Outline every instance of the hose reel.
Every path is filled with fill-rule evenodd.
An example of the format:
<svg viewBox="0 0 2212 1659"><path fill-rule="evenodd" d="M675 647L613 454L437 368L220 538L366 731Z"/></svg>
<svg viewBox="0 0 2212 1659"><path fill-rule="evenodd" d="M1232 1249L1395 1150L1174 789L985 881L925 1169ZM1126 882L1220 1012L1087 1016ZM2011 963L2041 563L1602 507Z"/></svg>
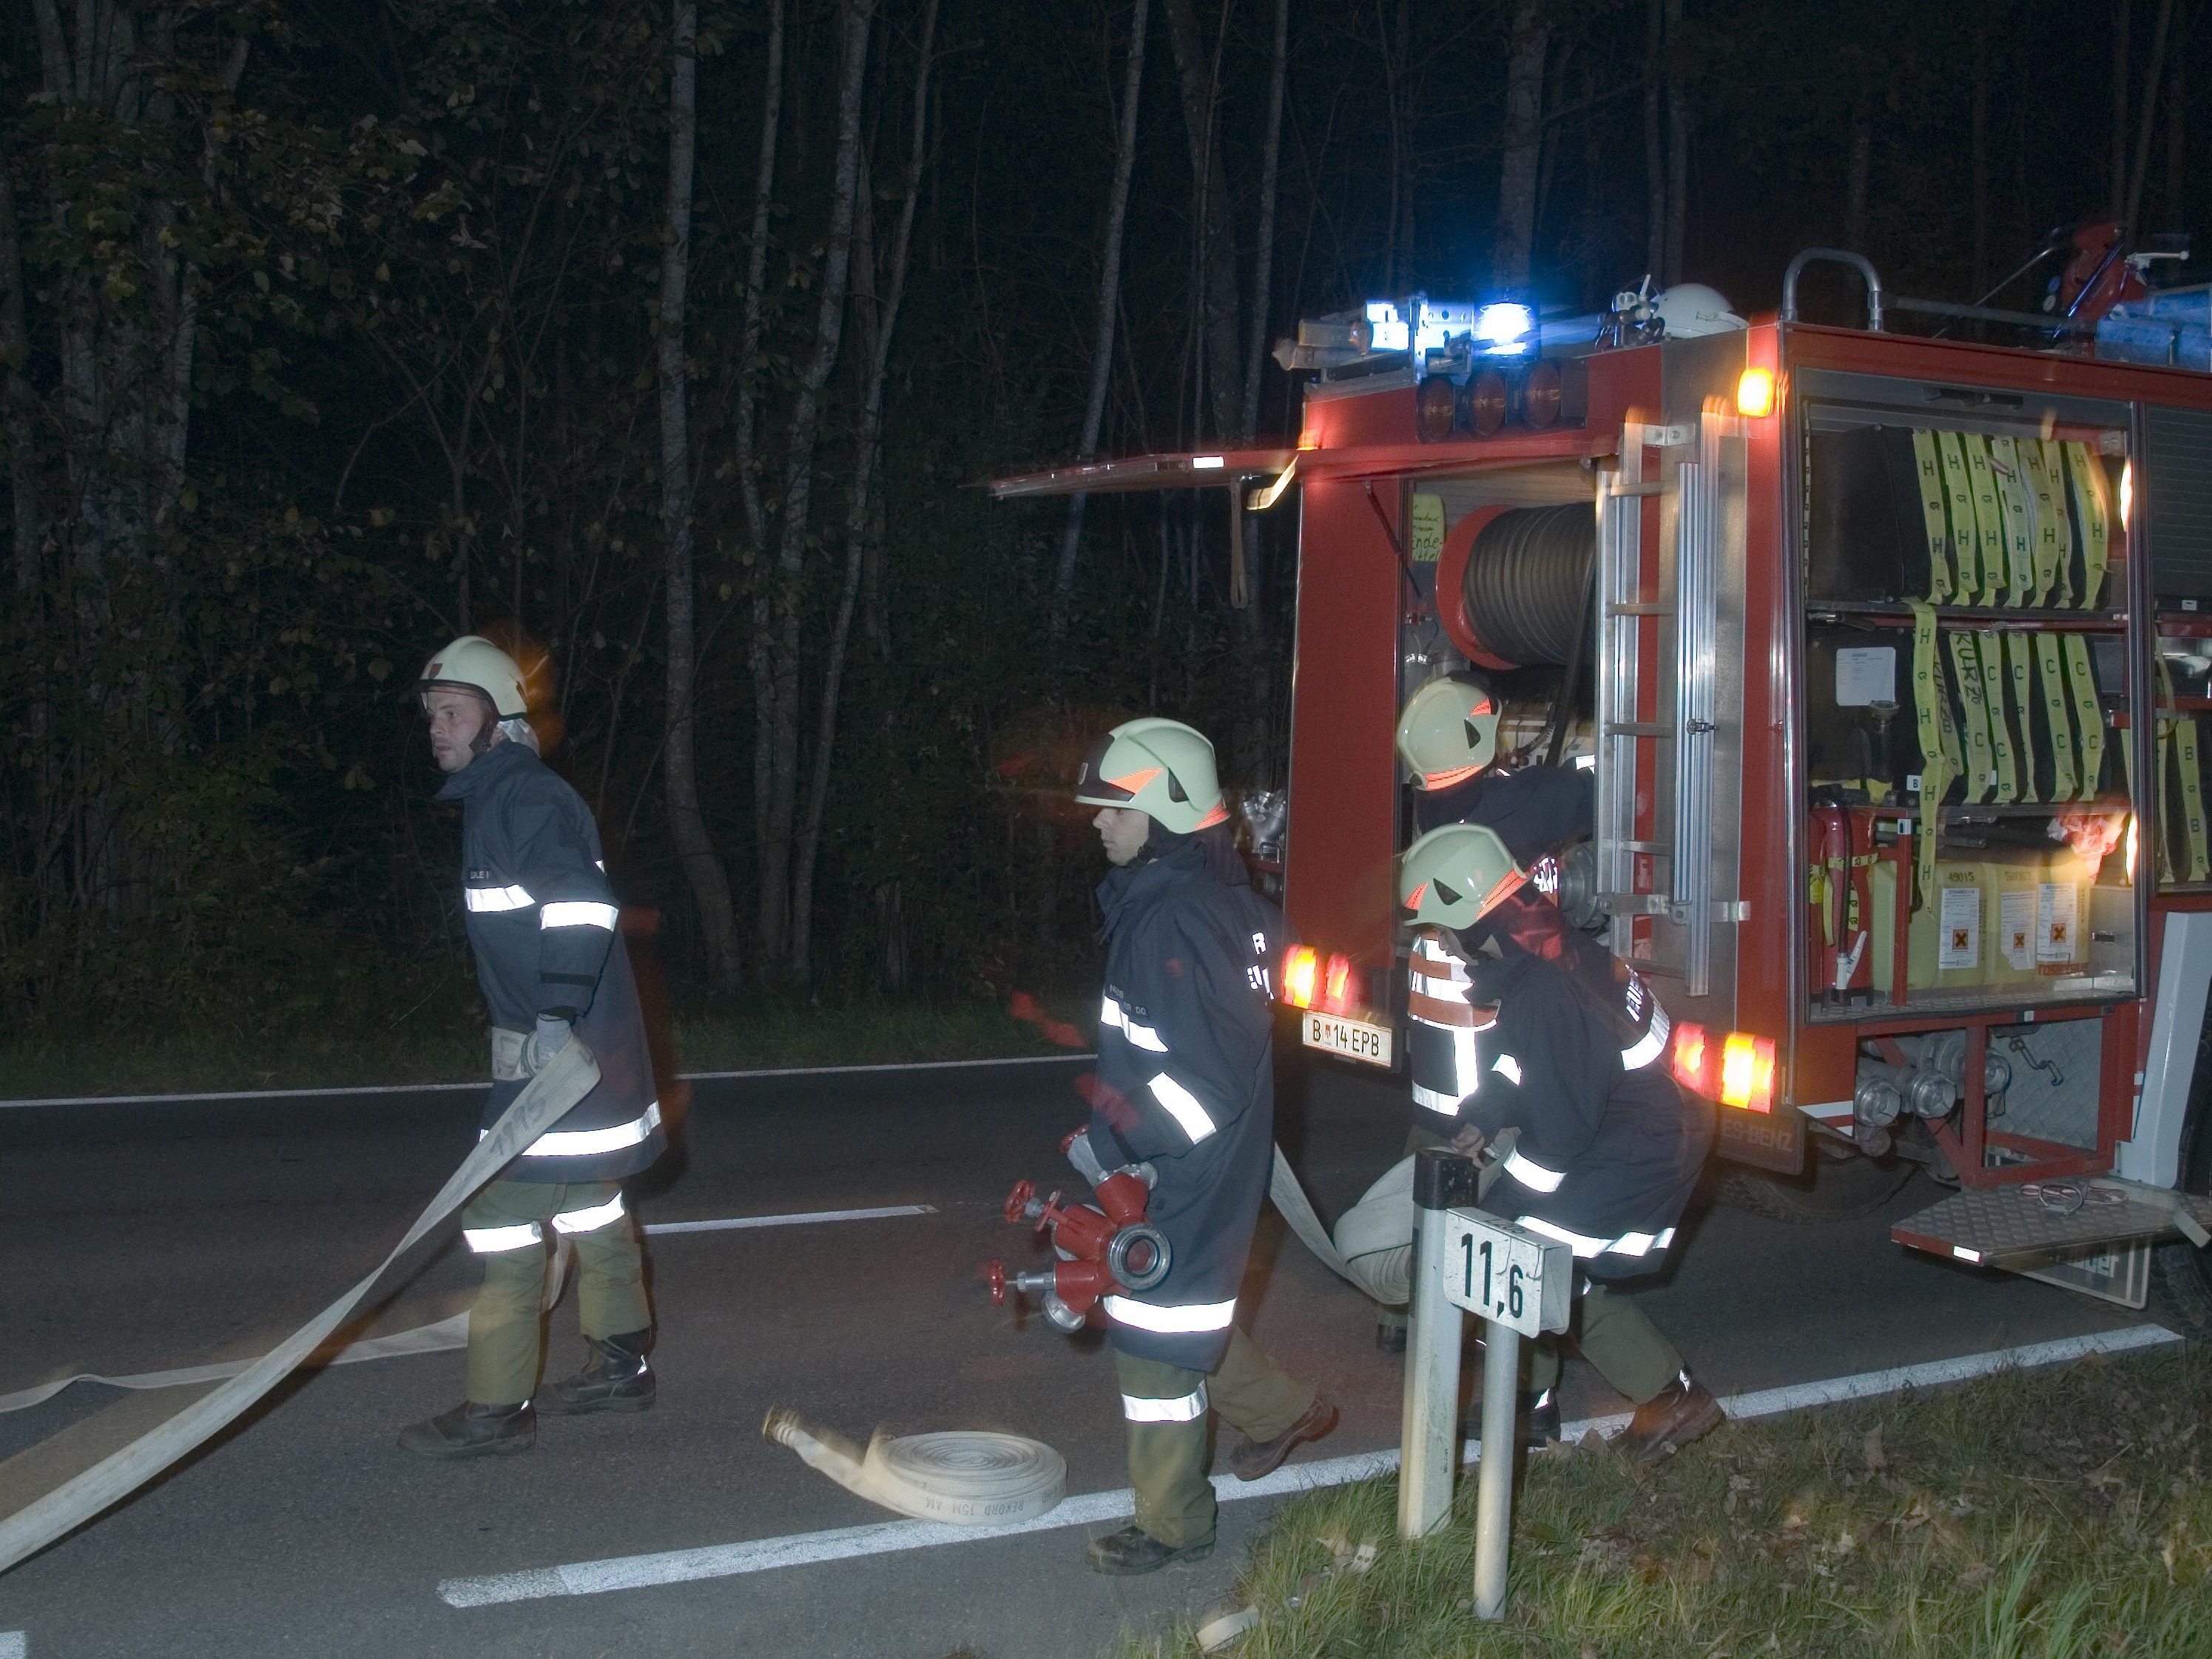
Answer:
<svg viewBox="0 0 2212 1659"><path fill-rule="evenodd" d="M1589 629L1589 584L1595 549L1595 513L1587 503L1549 507L1480 508L1463 519L1447 538L1437 571L1437 608L1446 633L1462 653L1480 665L1502 670L1535 665L1565 666L1572 659L1577 636Z"/></svg>

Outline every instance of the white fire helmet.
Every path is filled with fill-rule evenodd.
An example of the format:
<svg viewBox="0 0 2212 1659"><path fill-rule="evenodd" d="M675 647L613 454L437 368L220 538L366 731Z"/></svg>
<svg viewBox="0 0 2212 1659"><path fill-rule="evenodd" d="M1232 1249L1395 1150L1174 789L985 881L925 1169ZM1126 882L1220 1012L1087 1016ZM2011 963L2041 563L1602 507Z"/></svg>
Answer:
<svg viewBox="0 0 2212 1659"><path fill-rule="evenodd" d="M1701 283L1681 283L1667 289L1654 303L1654 309L1664 325L1667 337L1679 339L1701 337L1747 328L1747 319L1732 310L1727 299L1713 288Z"/></svg>

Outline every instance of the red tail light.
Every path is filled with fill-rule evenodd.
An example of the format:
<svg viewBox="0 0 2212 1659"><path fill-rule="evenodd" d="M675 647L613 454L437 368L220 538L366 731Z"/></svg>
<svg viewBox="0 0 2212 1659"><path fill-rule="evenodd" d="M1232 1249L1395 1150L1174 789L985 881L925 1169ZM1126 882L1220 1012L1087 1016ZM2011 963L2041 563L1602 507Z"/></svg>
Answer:
<svg viewBox="0 0 2212 1659"><path fill-rule="evenodd" d="M1704 1097L1714 1092L1708 1077L1709 1048L1705 1030L1700 1024L1680 1021L1674 1025L1670 1067L1678 1084Z"/></svg>
<svg viewBox="0 0 2212 1659"><path fill-rule="evenodd" d="M1306 1008L1314 1006L1320 980L1320 959L1314 947L1300 945L1291 947L1285 955L1282 974L1282 1001L1288 1006Z"/></svg>

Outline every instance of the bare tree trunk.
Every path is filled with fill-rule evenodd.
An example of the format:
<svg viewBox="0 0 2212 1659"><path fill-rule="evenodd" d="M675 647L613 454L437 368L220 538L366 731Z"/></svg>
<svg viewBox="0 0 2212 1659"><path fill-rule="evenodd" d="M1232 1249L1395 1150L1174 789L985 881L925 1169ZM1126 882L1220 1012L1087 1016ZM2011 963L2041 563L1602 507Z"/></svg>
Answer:
<svg viewBox="0 0 2212 1659"><path fill-rule="evenodd" d="M1971 127L1973 253L1972 291L1977 297L1985 294L1988 286L1989 229L1988 104L1989 90L1988 38L1985 23L1978 21L1972 41Z"/></svg>
<svg viewBox="0 0 2212 1659"><path fill-rule="evenodd" d="M1870 167L1873 115L1869 94L1863 94L1851 112L1849 132L1846 190L1843 246L1852 251L1864 252Z"/></svg>
<svg viewBox="0 0 2212 1659"><path fill-rule="evenodd" d="M2167 96L2167 140L2165 185L2162 206L2171 225L2183 223L2185 148L2185 112L2186 71L2190 58L2188 46L2191 20L2185 12L2180 32L2181 49L2176 52L2174 70Z"/></svg>
<svg viewBox="0 0 2212 1659"><path fill-rule="evenodd" d="M1666 163L1662 104L1664 44L1663 26L1665 0L1647 0L1644 125L1646 170L1647 241L1646 270L1656 285L1665 281L1667 205Z"/></svg>
<svg viewBox="0 0 2212 1659"><path fill-rule="evenodd" d="M1216 64L1205 51L1189 0L1163 0L1178 75L1192 162L1195 233L1199 240L1201 277L1200 337L1203 350L1212 435L1222 439L1234 434L1239 407L1237 323L1238 302L1235 241L1225 173L1216 123L1218 97Z"/></svg>
<svg viewBox="0 0 2212 1659"><path fill-rule="evenodd" d="M750 538L757 558L767 544L765 515L756 458L758 398L753 381L758 365L782 94L785 33L785 0L770 0L755 196L742 304L734 412L733 458Z"/></svg>
<svg viewBox="0 0 2212 1659"><path fill-rule="evenodd" d="M666 590L666 732L662 766L672 838L693 894L710 974L718 987L733 986L738 969L727 874L714 853L699 803L695 752L696 698L696 595L686 361L686 313L696 114L696 0L674 0L670 80L669 176L658 321L658 360L661 448L661 511Z"/></svg>
<svg viewBox="0 0 2212 1659"><path fill-rule="evenodd" d="M1254 264L1253 306L1246 352L1242 434L1249 436L1257 432L1272 302L1280 161L1280 140L1285 89L1290 0L1278 0L1270 67L1268 112L1263 140L1258 221Z"/></svg>
<svg viewBox="0 0 2212 1659"><path fill-rule="evenodd" d="M2154 125L2173 9L2173 0L2160 0L2154 31L2152 57L2145 82L2138 137L2122 224L2123 233L2131 238L2136 234L2154 131Z"/></svg>
<svg viewBox="0 0 2212 1659"><path fill-rule="evenodd" d="M1690 121L1683 84L1683 67L1680 59L1682 29L1681 0L1666 0L1668 59L1668 185L1666 259L1666 280L1670 285L1683 279L1686 247L1687 178Z"/></svg>
<svg viewBox="0 0 2212 1659"><path fill-rule="evenodd" d="M927 0L913 96L911 141L901 206L885 278L878 286L873 233L872 194L867 188L864 165L859 216L864 234L860 267L869 303L862 314L869 360L845 524L846 565L829 645L815 736L814 763L794 857L789 970L794 982L803 984L811 977L811 932L815 875L833 766L837 720L852 624L863 576L881 444L884 400L893 339L909 264L914 222L927 153L928 94L939 0Z"/></svg>
<svg viewBox="0 0 2212 1659"><path fill-rule="evenodd" d="M1494 285L1501 289L1521 289L1528 283L1534 229L1542 133L1543 88L1550 31L1540 0L1517 0L1511 16L1498 216L1493 236L1492 273Z"/></svg>
<svg viewBox="0 0 2212 1659"><path fill-rule="evenodd" d="M2130 0L2116 0L2112 69L2112 122L2111 137L2109 216L2115 222L2124 222L2128 182L2129 74L2131 38Z"/></svg>
<svg viewBox="0 0 2212 1659"><path fill-rule="evenodd" d="M757 789L760 939L765 960L784 962L789 956L793 841L797 814L799 766L800 592L806 572L815 463L823 398L837 361L842 337L860 167L861 111L876 0L840 0L836 131L830 216L817 285L817 309L813 349L800 373L793 399L784 479L783 501L767 641L769 696L755 717L769 724L765 790Z"/></svg>
<svg viewBox="0 0 2212 1659"><path fill-rule="evenodd" d="M1092 375L1077 459L1087 462L1094 456L1099 440L1113 363L1127 202L1133 175L1150 0L1137 0L1126 62L1115 173L1109 193L1095 337ZM1055 653L1064 635L1088 497L1079 493L1071 498L1048 612L1048 641Z"/></svg>
<svg viewBox="0 0 2212 1659"><path fill-rule="evenodd" d="M0 380L0 429L4 429L9 447L14 586L18 594L28 594L39 586L41 572L40 546L44 534L34 449L34 399L25 374L29 351L19 229L11 176L0 164L0 359L5 362L4 380Z"/></svg>

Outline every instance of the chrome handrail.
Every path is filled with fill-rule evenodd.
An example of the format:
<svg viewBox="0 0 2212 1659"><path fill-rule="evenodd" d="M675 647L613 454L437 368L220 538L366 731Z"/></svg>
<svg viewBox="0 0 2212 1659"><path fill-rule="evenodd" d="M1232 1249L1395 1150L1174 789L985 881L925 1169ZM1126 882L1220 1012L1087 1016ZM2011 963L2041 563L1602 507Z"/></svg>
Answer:
<svg viewBox="0 0 2212 1659"><path fill-rule="evenodd" d="M1851 251L1828 247L1817 247L1802 250L1790 261L1784 275L1780 316L1784 324L1798 321L1796 291L1800 274L1809 263L1838 263L1852 266L1862 275L1866 287L1869 331L1883 331L1882 283L1874 265L1865 256Z"/></svg>

